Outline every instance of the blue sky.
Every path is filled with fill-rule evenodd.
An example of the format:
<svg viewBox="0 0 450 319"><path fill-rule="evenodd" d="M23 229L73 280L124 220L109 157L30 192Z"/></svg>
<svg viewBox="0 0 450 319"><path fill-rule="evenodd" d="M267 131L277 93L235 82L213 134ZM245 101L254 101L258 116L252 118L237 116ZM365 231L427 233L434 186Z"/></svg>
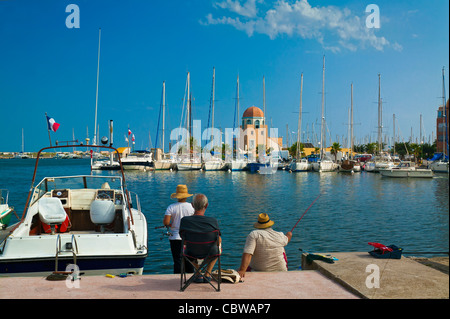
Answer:
<svg viewBox="0 0 450 319"><path fill-rule="evenodd" d="M215 127L232 127L235 103L237 74L240 78L240 112L253 105L263 108L263 75L266 83L266 118L285 140L287 124L290 132L296 131L300 94L300 74L304 73L302 130L311 137L313 124L319 135L322 79L322 57L326 56L326 119L331 139L335 141L347 136L348 110L350 106L350 84L354 85L354 129L357 141L369 136L376 142L378 74L381 74L384 132L392 137L392 113L397 115L397 130L405 140L409 139L412 127L414 137L419 137L420 115L423 114L423 133L428 139L435 130L437 108L442 102L442 67L446 75L446 94L448 99L449 23L449 2L444 0L420 1L342 1L286 0L148 1L55 0L37 1L1 0L0 8L0 151L20 151L22 127L25 135L25 151L36 151L49 144L44 112L61 124L59 131L51 133L52 141L72 140L73 131L77 139L93 138L97 67L98 29L102 28L98 109L99 136L108 135L107 122L114 119L114 146L127 146L124 137L129 125L136 138L136 149L149 148L149 133L154 147L163 80L166 84L166 152L170 130L179 126L187 71L191 75L194 115L206 127L210 102L213 66L216 70L215 95ZM375 3L380 9L380 29L366 27L366 6ZM80 28L68 28L66 6L76 4L79 8Z"/></svg>

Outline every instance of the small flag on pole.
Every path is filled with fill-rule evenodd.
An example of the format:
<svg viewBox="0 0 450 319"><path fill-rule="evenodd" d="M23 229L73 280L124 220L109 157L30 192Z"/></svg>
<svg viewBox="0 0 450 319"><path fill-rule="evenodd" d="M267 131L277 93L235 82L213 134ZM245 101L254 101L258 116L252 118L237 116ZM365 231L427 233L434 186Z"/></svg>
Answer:
<svg viewBox="0 0 450 319"><path fill-rule="evenodd" d="M59 123L56 123L54 119L49 117L49 116L46 115L47 119L48 126L48 130L50 130L54 132L56 132L58 129L60 125Z"/></svg>

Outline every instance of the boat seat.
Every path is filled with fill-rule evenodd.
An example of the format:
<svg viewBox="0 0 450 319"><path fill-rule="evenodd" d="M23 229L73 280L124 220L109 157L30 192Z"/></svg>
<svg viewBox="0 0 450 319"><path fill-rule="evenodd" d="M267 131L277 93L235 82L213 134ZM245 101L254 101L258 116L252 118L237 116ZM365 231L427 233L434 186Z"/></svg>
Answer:
<svg viewBox="0 0 450 319"><path fill-rule="evenodd" d="M44 223L51 225L58 225L62 224L65 220L67 216L65 211L59 198L48 197L44 197L38 200L38 209L40 220Z"/></svg>
<svg viewBox="0 0 450 319"><path fill-rule="evenodd" d="M41 222L51 227L45 231L49 233L51 229L52 235L55 231L55 227L60 225L64 223L68 217L64 209L60 199L55 197L44 197L38 200L38 211Z"/></svg>
<svg viewBox="0 0 450 319"><path fill-rule="evenodd" d="M90 216L92 223L97 224L95 225L100 225L102 229L102 234L104 231L103 225L111 224L115 218L115 207L114 203L110 200L97 200L92 201L90 208Z"/></svg>

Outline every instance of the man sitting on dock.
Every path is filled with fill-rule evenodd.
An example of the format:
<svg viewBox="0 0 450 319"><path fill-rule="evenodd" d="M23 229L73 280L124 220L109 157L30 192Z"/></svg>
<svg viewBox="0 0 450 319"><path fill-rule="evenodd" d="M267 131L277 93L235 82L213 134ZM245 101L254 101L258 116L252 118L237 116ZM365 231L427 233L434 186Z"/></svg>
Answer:
<svg viewBox="0 0 450 319"><path fill-rule="evenodd" d="M258 220L253 226L258 229L252 231L247 237L242 258L240 267L238 271L239 275L244 279L246 271L287 271L287 258L284 248L290 241L292 237L292 232L288 232L285 234L276 231L272 229L274 223L265 212L258 215Z"/></svg>
<svg viewBox="0 0 450 319"><path fill-rule="evenodd" d="M207 197L203 194L196 194L193 198L192 205L195 211L194 215L185 217L181 220L180 227L180 235L184 230L189 231L203 233L215 231L219 231L220 236L220 232L218 222L215 218L209 216L205 216L205 212L208 206L208 201ZM200 277L195 280L195 282L206 282L212 280L206 273L211 274L217 258L210 263L206 269L207 272L205 273L204 278ZM221 244L221 237L218 237L219 245Z"/></svg>

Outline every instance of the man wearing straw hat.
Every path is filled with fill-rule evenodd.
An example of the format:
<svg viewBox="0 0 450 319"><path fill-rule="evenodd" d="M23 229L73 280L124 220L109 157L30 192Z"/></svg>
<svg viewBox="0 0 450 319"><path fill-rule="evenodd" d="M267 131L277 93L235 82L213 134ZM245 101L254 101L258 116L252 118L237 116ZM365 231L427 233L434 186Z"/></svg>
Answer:
<svg viewBox="0 0 450 319"><path fill-rule="evenodd" d="M247 237L241 262L241 265L238 271L239 275L244 279L246 271L250 270L259 271L287 271L287 260L284 248L290 241L292 237L292 232L288 232L285 234L273 230L274 221L269 218L268 214L262 213L258 215L258 220L254 225L255 229Z"/></svg>
<svg viewBox="0 0 450 319"><path fill-rule="evenodd" d="M190 203L186 202L187 198L194 195L188 193L188 189L186 185L178 185L175 193L172 193L170 197L173 199L177 199L177 202L170 205L167 209L162 223L166 226L170 226L170 230L171 234L169 238L174 265L173 268L174 274L177 274L181 272L181 238L179 234L179 230L180 224L181 219L186 216L190 216L194 214L194 209ZM186 271L189 272L193 272L193 268L187 266Z"/></svg>

